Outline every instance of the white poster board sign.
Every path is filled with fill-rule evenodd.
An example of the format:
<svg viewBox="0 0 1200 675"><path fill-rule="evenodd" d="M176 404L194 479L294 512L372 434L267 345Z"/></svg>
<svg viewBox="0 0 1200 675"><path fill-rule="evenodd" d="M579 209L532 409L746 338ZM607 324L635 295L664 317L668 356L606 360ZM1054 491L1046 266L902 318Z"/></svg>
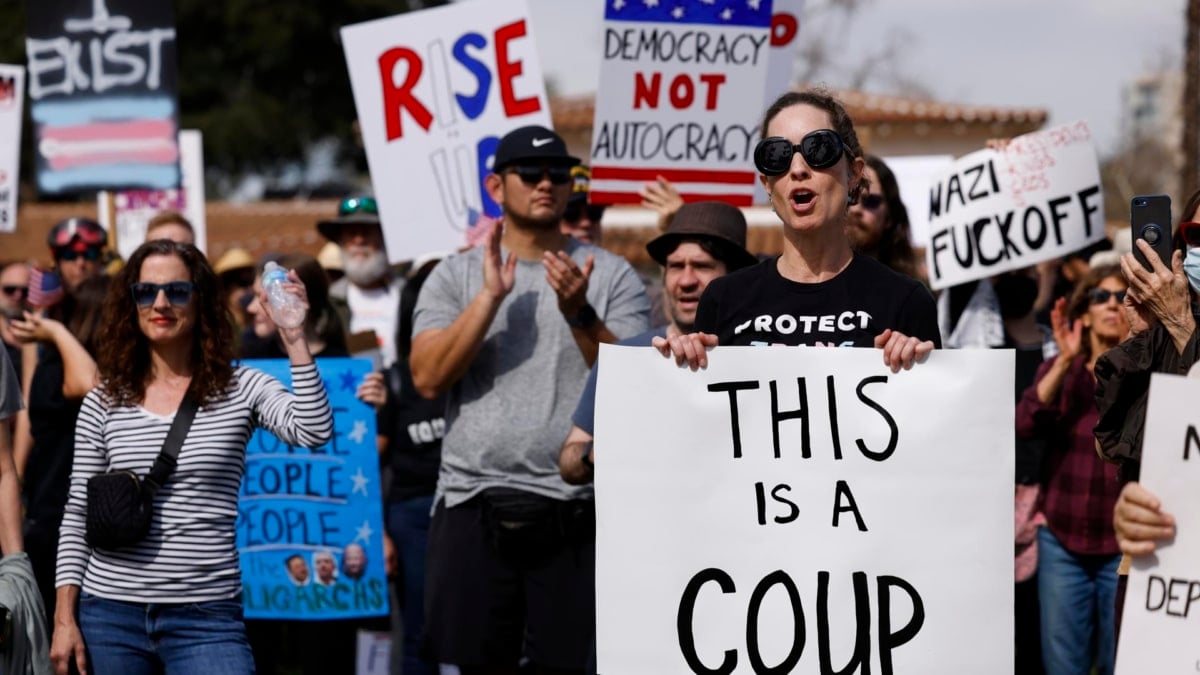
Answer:
<svg viewBox="0 0 1200 675"><path fill-rule="evenodd" d="M1152 375L1143 443L1143 454L1139 481L1162 501L1164 511L1174 515L1177 533L1173 540L1158 543L1155 554L1135 558L1129 574L1115 669L1118 675L1195 672L1200 655L1196 640L1196 622L1200 614L1191 614L1192 605L1200 599L1200 501L1196 487L1200 481L1200 413L1195 404L1200 396L1200 380L1156 373Z"/></svg>
<svg viewBox="0 0 1200 675"><path fill-rule="evenodd" d="M599 672L627 675L700 672L868 672L874 673L1013 673L1012 482L1014 467L1013 355L1009 350L937 351L910 371L889 373L877 349L725 347L712 351L707 369L691 373L651 349L602 346L596 406L597 638Z"/></svg>
<svg viewBox="0 0 1200 675"><path fill-rule="evenodd" d="M607 204L640 203L639 189L660 175L671 181L686 201L714 199L740 206L752 205L757 174L753 166L757 116L761 114L770 48L771 0L760 0L743 4L694 2L686 3L616 1L604 3L605 36L592 133L590 202Z"/></svg>
<svg viewBox="0 0 1200 675"><path fill-rule="evenodd" d="M1087 122L1079 122L1014 138L1004 151L983 150L964 156L931 182L927 196L929 208L927 259L931 287L939 289L1053 259L1082 248L1105 237L1102 188L1097 157Z"/></svg>
<svg viewBox="0 0 1200 675"><path fill-rule="evenodd" d="M129 190L114 192L100 191L97 197L101 224L111 232L115 230L118 253L127 260L144 241L149 221L162 211L175 211L182 214L193 226L196 246L203 252L207 252L204 173L202 134L199 130L181 130L177 136L180 150L181 188L160 190Z"/></svg>
<svg viewBox="0 0 1200 675"><path fill-rule="evenodd" d="M23 116L24 88L25 73L22 66L0 64L0 232L15 232L17 215L21 140Z"/></svg>
<svg viewBox="0 0 1200 675"><path fill-rule="evenodd" d="M483 188L499 138L510 130L527 125L551 126L549 108L526 3L522 0L472 0L344 27L341 34L361 130L390 260L396 263L430 251L455 249L467 243L467 230L484 214L498 217L500 210Z"/></svg>

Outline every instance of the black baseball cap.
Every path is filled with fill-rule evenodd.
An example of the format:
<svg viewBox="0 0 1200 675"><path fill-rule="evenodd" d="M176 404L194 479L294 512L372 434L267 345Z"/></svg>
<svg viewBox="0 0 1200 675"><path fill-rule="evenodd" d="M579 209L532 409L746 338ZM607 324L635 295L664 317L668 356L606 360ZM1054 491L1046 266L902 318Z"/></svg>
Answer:
<svg viewBox="0 0 1200 675"><path fill-rule="evenodd" d="M494 157L493 172L497 173L504 168L519 161L530 160L574 166L580 164L581 160L569 154L564 140L552 130L536 125L531 125L512 130L499 140Z"/></svg>

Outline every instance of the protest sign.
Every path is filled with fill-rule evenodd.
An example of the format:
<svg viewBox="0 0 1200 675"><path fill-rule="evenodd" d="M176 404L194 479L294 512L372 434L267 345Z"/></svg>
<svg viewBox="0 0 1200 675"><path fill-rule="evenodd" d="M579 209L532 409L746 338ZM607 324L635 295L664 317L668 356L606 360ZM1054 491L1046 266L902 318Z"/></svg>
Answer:
<svg viewBox="0 0 1200 675"><path fill-rule="evenodd" d="M251 618L327 619L383 615L389 614L383 552L382 502L376 445L375 410L355 398L357 386L371 369L369 360L330 358L316 361L334 412L334 438L328 445L311 449L291 446L262 429L256 430L247 447L245 475L241 486L237 524L237 543L241 562L245 616ZM291 374L287 360L250 360L243 363L267 372L290 386Z"/></svg>
<svg viewBox="0 0 1200 675"><path fill-rule="evenodd" d="M144 242L149 221L163 210L179 212L192 224L196 247L207 253L204 180L201 131L195 130L180 130L179 135L180 157L182 180L180 189L156 190L129 190L112 193L103 191L98 194L98 208L101 224L111 232L116 232L115 240L118 252L126 260Z"/></svg>
<svg viewBox="0 0 1200 675"><path fill-rule="evenodd" d="M1175 517L1176 535L1172 540L1159 542L1154 554L1135 558L1129 573L1116 658L1116 674L1121 675L1194 672L1200 668L1200 649L1195 641L1196 625L1200 618L1200 606L1195 616L1190 614L1191 606L1200 600L1200 500L1196 489L1200 479L1200 413L1194 404L1200 397L1200 380L1156 373L1152 376L1146 419L1139 481L1160 499L1164 510Z"/></svg>
<svg viewBox="0 0 1200 675"><path fill-rule="evenodd" d="M24 92L24 67L0 64L0 232L14 232L17 215L21 138Z"/></svg>
<svg viewBox="0 0 1200 675"><path fill-rule="evenodd" d="M30 112L37 141L36 178L39 191L54 194L97 189L167 189L179 186L178 113L176 98L174 3L151 0L31 0L26 3L28 22L27 53Z"/></svg>
<svg viewBox="0 0 1200 675"><path fill-rule="evenodd" d="M595 203L639 203L641 186L661 175L674 183L685 200L714 199L740 206L751 206L757 176L752 160L767 71L772 11L771 0L755 0L744 4L639 2L619 0L604 4L605 34L599 86L595 99L591 154L592 178L589 200Z"/></svg>
<svg viewBox="0 0 1200 675"><path fill-rule="evenodd" d="M599 672L629 675L672 673L828 673L833 672L1010 674L1013 668L1012 479L1014 468L1013 354L998 350L937 351L910 371L889 372L878 349L726 347L711 351L707 369L691 373L650 349L603 346L596 403L597 640Z"/></svg>
<svg viewBox="0 0 1200 675"><path fill-rule="evenodd" d="M776 98L791 89L795 75L798 47L797 40L805 0L773 0L767 67L767 71L763 102L761 111L765 111ZM756 205L770 201L761 182L755 179L753 200ZM761 121L756 117L751 121L756 127Z"/></svg>
<svg viewBox="0 0 1200 675"><path fill-rule="evenodd" d="M1105 237L1103 199L1097 158L1087 122L1079 122L1014 138L1003 151L983 150L964 156L932 182L928 195L929 212L927 260L931 286L937 289L987 277L1065 255Z"/></svg>
<svg viewBox="0 0 1200 675"><path fill-rule="evenodd" d="M551 126L549 109L526 4L523 0L473 0L344 27L341 35L389 258L395 263L430 251L455 249L467 243L470 229L483 215L499 216L500 210L483 188L499 138L510 130L527 125Z"/></svg>

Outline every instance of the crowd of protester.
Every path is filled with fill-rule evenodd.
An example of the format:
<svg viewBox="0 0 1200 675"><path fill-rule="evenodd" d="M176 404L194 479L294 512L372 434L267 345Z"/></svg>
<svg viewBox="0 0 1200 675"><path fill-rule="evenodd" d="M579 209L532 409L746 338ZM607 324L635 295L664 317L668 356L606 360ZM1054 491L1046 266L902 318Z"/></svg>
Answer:
<svg viewBox="0 0 1200 675"><path fill-rule="evenodd" d="M719 202L686 202L664 178L645 185L642 206L656 211L660 233L645 246L662 286L602 247L604 207L588 203L588 169L549 128L523 127L502 137L484 187L503 213L472 249L431 253L398 268L389 264L375 199L356 195L315 226L329 242L317 257L283 251L258 259L238 248L210 263L195 245L193 228L179 213L162 213L149 223L146 242L126 261L114 260L104 228L84 216L60 221L47 234L54 271L12 260L0 271L0 549L0 587L13 555L26 591L14 672L52 672L354 673L356 631L388 628L377 621L243 621L233 523L248 434L258 425L298 445L318 446L331 434L331 413L313 359L371 352L378 367L359 384L358 397L377 408L388 568L401 621L393 629L397 670L420 675L451 665L464 675L595 672L594 493L594 397L600 343L652 346L682 365L702 368L719 345L835 344L877 349L892 370L916 367L935 348L1010 348L1016 350L1015 604L1017 673L1111 673L1119 618L1121 554L1146 555L1175 529L1167 508L1137 482L1149 372L1185 373L1200 358L1194 314L1200 279L1200 192L1191 197L1175 238L1175 260L1147 269L1107 241L1055 261L930 293L895 176L881 159L865 154L846 109L824 91L785 93L765 111L754 162L782 230L782 254L758 257L748 250L743 212ZM180 411L196 408L176 466L154 497L155 521L141 542L115 549L92 546L87 536L88 478L111 469L149 470ZM760 313L828 314L867 304L872 321L835 335L733 329ZM268 260L289 270L285 287L308 307L303 324L289 328L274 319L261 278ZM240 359L288 359L295 393Z"/></svg>

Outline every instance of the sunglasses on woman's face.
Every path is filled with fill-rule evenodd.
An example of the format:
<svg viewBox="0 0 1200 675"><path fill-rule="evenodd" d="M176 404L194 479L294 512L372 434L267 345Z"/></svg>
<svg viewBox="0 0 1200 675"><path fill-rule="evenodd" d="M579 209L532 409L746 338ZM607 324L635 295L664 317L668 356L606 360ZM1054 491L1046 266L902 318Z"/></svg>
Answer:
<svg viewBox="0 0 1200 675"><path fill-rule="evenodd" d="M1090 303L1094 305L1106 304L1110 298L1115 297L1118 304L1123 303L1126 294L1125 290L1116 291L1100 288L1091 289L1090 296Z"/></svg>
<svg viewBox="0 0 1200 675"><path fill-rule="evenodd" d="M571 223L577 223L586 214L589 220L595 223L600 223L606 208L606 205L591 205L569 204L564 212L563 219Z"/></svg>
<svg viewBox="0 0 1200 675"><path fill-rule="evenodd" d="M509 172L517 175L522 182L530 186L534 186L541 182L543 176L548 176L551 183L555 185L562 185L571 181L570 167L558 165L545 166L535 165L516 165L509 168Z"/></svg>
<svg viewBox="0 0 1200 675"><path fill-rule="evenodd" d="M187 305L191 298L193 289L193 283L184 281L177 281L164 284L158 284L146 282L138 282L130 285L131 292L134 300L139 307L150 307L155 303L160 292L164 292L168 302L174 306L182 306Z"/></svg>
<svg viewBox="0 0 1200 675"><path fill-rule="evenodd" d="M835 131L828 129L821 129L806 134L798 144L793 145L788 139L781 137L772 137L761 140L757 145L754 154L755 166L760 173L767 176L777 176L786 173L791 166L793 156L798 152L811 169L829 168L837 163L846 150L843 141Z"/></svg>
<svg viewBox="0 0 1200 675"><path fill-rule="evenodd" d="M1180 223L1179 227L1179 231L1187 246L1190 247L1200 247L1200 222L1195 222L1190 221Z"/></svg>
<svg viewBox="0 0 1200 675"><path fill-rule="evenodd" d="M864 209L874 211L880 208L884 202L884 197L877 194L869 193L861 196L859 203Z"/></svg>

